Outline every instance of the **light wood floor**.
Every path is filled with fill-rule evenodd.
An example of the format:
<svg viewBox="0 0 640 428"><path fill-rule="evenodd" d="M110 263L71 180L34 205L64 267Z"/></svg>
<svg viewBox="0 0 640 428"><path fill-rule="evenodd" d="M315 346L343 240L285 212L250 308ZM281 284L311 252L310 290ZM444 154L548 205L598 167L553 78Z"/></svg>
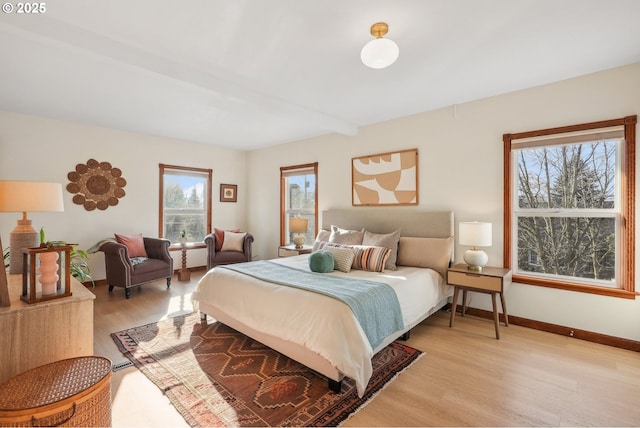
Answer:
<svg viewBox="0 0 640 428"><path fill-rule="evenodd" d="M408 344L425 352L424 356L393 381L367 406L345 422L343 426L640 426L640 354L517 326L501 327L501 340L495 340L492 321L469 316L456 318L455 328L448 328L448 313L440 311L414 329ZM175 277L170 290L162 281L134 291L127 301L121 288L109 294L106 286L95 287L95 354L108 357L115 363L127 361L116 348L109 333L192 311L190 294L201 274L193 273L191 282L179 282ZM146 426L178 427L187 425L157 388L134 367L114 372L112 383L113 403L113 427Z"/></svg>

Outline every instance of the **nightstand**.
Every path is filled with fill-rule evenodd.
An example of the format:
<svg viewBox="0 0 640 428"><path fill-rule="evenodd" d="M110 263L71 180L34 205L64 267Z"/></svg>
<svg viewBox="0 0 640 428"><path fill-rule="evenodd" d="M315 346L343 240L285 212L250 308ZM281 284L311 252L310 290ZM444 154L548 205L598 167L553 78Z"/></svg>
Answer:
<svg viewBox="0 0 640 428"><path fill-rule="evenodd" d="M496 339L499 339L499 318L496 301L496 294L500 295L501 304L504 317L505 326L508 326L508 318L504 294L506 290L511 283L512 273L510 269L485 266L481 271L470 270L466 264L457 264L447 270L447 282L454 287L454 292L449 327L453 326L454 319L456 312L457 304L460 288L463 292L462 316L465 315L467 291L471 291L491 294L492 298L493 313L495 328Z"/></svg>
<svg viewBox="0 0 640 428"><path fill-rule="evenodd" d="M312 246L304 245L300 248L296 248L294 244L290 244L288 245L284 245L279 247L278 252L278 257L286 257L294 255L308 254L312 252Z"/></svg>

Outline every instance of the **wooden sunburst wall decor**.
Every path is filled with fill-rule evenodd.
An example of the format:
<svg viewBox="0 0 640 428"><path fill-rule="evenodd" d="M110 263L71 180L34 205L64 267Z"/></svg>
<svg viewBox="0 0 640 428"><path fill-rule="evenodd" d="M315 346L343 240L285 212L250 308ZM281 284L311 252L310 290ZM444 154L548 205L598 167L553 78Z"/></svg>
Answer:
<svg viewBox="0 0 640 428"><path fill-rule="evenodd" d="M113 168L109 162L99 162L93 159L89 159L86 164L77 164L74 171L69 172L67 176L70 182L66 187L67 191L74 194L72 201L76 204L83 205L88 212L96 209L105 210L110 206L114 206L118 204L120 198L125 197L125 192L123 188L126 186L126 181L122 176L122 171L118 168Z"/></svg>

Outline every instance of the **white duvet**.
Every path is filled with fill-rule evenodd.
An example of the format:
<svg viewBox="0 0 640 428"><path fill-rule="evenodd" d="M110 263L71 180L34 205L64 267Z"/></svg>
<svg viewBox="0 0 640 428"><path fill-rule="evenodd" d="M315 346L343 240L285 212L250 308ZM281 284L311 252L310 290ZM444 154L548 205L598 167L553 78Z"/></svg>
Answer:
<svg viewBox="0 0 640 428"><path fill-rule="evenodd" d="M198 284L191 297L195 311L199 310L199 302L207 303L222 309L229 315L260 332L281 338L305 347L327 359L344 375L355 380L358 392L361 397L372 374L371 357L389 342L383 342L379 349L372 349L367 338L351 310L346 304L327 296L299 289L266 282L225 268L215 268L206 273ZM395 290L399 300L403 319L406 328L412 327L424 318L437 303L451 294L450 288L439 274L430 269L398 266L398 270L379 273L356 270L346 273L336 271L326 274L372 280L388 284ZM308 254L272 260L277 263L308 271Z"/></svg>

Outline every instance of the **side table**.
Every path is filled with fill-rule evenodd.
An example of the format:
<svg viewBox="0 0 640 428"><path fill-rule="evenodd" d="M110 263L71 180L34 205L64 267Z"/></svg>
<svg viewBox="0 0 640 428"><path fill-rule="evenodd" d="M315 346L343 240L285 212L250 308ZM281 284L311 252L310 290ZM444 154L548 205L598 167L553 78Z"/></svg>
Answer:
<svg viewBox="0 0 640 428"><path fill-rule="evenodd" d="M287 257L293 255L310 254L313 247L308 245L303 245L302 248L296 248L294 244L290 244L288 245L284 245L279 247L278 252L278 257Z"/></svg>
<svg viewBox="0 0 640 428"><path fill-rule="evenodd" d="M183 244L181 247L181 268L178 273L178 280L181 281L190 281L190 271L187 267L187 246Z"/></svg>
<svg viewBox="0 0 640 428"><path fill-rule="evenodd" d="M508 326L508 316L504 297L504 293L511 283L512 273L509 269L485 266L481 271L470 270L466 264L458 264L449 268L447 272L447 282L454 287L454 292L449 325L452 328L456 312L458 298L460 289L463 289L462 317L465 315L467 291L471 291L491 294L496 338L499 339L499 318L496 301L496 294L500 295L501 304L504 317L505 326Z"/></svg>

